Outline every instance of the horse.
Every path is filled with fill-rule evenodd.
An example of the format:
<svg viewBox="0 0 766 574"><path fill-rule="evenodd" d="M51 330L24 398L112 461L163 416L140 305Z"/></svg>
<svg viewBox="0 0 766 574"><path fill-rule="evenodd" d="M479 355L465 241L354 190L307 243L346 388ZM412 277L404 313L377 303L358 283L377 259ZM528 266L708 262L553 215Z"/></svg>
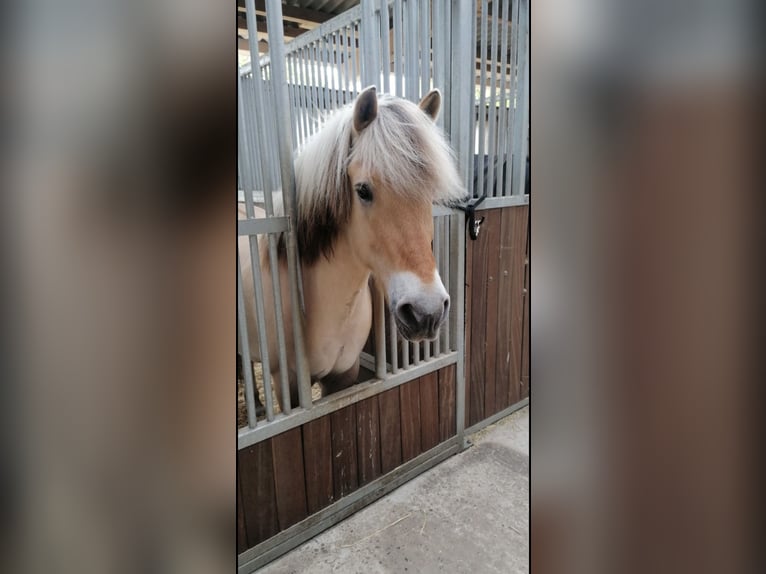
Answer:
<svg viewBox="0 0 766 574"><path fill-rule="evenodd" d="M432 250L433 233L432 204L453 205L465 199L466 193L456 168L454 155L442 131L434 124L441 107L441 92L433 89L417 104L401 98L380 94L373 85L362 91L355 101L329 116L323 127L303 144L294 161L297 208L296 236L302 276L305 311L301 317L307 359L312 382L320 382L323 397L357 382L360 354L370 332L372 320L372 296L369 285L370 277L384 290L386 302L400 334L408 341L435 340L449 312L450 298L440 278ZM258 248L261 265L269 360L279 403L284 406L279 377L288 376L291 406L298 403L296 366L292 329L285 328L288 373L280 373L268 241L259 237ZM239 245L251 356L259 360L260 350L257 334L254 289L248 236L239 237ZM282 234L278 242L278 262L284 326L291 325L293 309L290 302L285 240Z"/></svg>

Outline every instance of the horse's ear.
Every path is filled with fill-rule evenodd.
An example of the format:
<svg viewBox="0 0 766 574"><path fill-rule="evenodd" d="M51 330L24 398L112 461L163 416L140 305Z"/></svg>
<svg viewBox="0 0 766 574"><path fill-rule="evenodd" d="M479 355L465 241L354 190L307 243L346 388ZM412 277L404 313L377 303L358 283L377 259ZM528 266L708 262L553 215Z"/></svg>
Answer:
<svg viewBox="0 0 766 574"><path fill-rule="evenodd" d="M424 111L434 122L437 119L440 111L441 103L441 92L437 89L432 89L427 95L423 97L419 104L420 109Z"/></svg>
<svg viewBox="0 0 766 574"><path fill-rule="evenodd" d="M354 106L353 117L353 127L357 134L362 131L377 117L377 96L375 86L370 86L361 92L357 98Z"/></svg>

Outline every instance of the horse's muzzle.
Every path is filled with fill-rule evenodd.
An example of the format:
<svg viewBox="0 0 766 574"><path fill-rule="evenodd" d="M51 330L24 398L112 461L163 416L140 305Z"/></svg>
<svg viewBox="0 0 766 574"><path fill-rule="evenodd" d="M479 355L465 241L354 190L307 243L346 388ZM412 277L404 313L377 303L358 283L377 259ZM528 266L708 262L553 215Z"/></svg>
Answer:
<svg viewBox="0 0 766 574"><path fill-rule="evenodd" d="M415 342L426 340L435 340L438 336L440 327L448 315L450 301L448 295L442 295L435 297L399 300L392 311L399 331L405 339Z"/></svg>

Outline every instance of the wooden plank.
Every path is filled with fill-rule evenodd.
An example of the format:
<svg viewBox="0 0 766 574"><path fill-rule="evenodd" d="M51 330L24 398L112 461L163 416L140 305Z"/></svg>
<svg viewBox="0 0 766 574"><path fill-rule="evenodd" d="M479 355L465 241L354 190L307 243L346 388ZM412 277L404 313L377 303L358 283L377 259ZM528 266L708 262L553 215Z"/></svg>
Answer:
<svg viewBox="0 0 766 574"><path fill-rule="evenodd" d="M439 438L440 442L445 441L452 437L456 434L456 404L455 400L456 394L456 365L451 365L438 371L439 416Z"/></svg>
<svg viewBox="0 0 766 574"><path fill-rule="evenodd" d="M420 400L419 385L421 379L416 379L400 386L401 418L402 450L402 458L403 462L410 460L422 452L421 447Z"/></svg>
<svg viewBox="0 0 766 574"><path fill-rule="evenodd" d="M379 409L377 395L361 401L356 404L357 455L358 463L358 478L359 486L366 484L381 475Z"/></svg>
<svg viewBox="0 0 766 574"><path fill-rule="evenodd" d="M500 238L498 299L499 303L498 310L495 375L496 401L499 410L510 406L510 399L512 392L510 335L511 325L511 307L510 302L512 297L513 235L514 213L513 208L506 208L501 210L501 227Z"/></svg>
<svg viewBox="0 0 766 574"><path fill-rule="evenodd" d="M332 463L333 475L333 485L334 495L336 500L358 488L356 436L355 426L356 422L354 403L353 404L329 415L331 420Z"/></svg>
<svg viewBox="0 0 766 574"><path fill-rule="evenodd" d="M424 452L438 445L439 441L439 408L438 385L438 372L435 371L420 378L420 407L421 429L421 450Z"/></svg>
<svg viewBox="0 0 766 574"><path fill-rule="evenodd" d="M486 300L485 345L484 363L485 368L484 419L500 411L496 406L495 394L496 382L496 352L497 332L499 327L498 318L498 300L500 237L502 209L491 209L486 211L486 219L481 229L487 236L487 274L486 278L487 290Z"/></svg>
<svg viewBox="0 0 766 574"><path fill-rule="evenodd" d="M240 476L237 472L236 489L237 487L237 507L236 511L237 515L237 555L247 550L247 536L241 492Z"/></svg>
<svg viewBox="0 0 766 574"><path fill-rule="evenodd" d="M525 398L529 396L530 373L530 361L531 357L530 352L530 293L529 236L528 234L527 239L525 274L525 287L523 312L524 316L523 322L522 345L521 368L521 398Z"/></svg>
<svg viewBox="0 0 766 574"><path fill-rule="evenodd" d="M279 531L273 466L272 439L268 439L238 452L238 473L240 477L242 489L242 506L247 537L247 547L250 548L274 535Z"/></svg>
<svg viewBox="0 0 766 574"><path fill-rule="evenodd" d="M510 307L510 337L509 341L510 361L510 374L511 386L509 394L509 404L513 404L523 398L521 392L521 359L523 320L523 300L524 266L529 213L528 206L505 208L512 210L512 234L511 238L512 250L510 297L507 303Z"/></svg>
<svg viewBox="0 0 766 574"><path fill-rule="evenodd" d="M272 442L274 465L274 477L276 490L277 512L280 530L283 530L305 518L308 514L307 507L302 436L302 427L297 427L273 437Z"/></svg>
<svg viewBox="0 0 766 574"><path fill-rule="evenodd" d="M378 395L381 453L381 473L387 473L402 464L400 402L400 393L399 388L393 388Z"/></svg>
<svg viewBox="0 0 766 574"><path fill-rule="evenodd" d="M489 236L486 220L477 239L473 243L473 257L471 273L471 299L472 311L470 327L471 331L471 346L469 351L471 356L470 381L470 400L467 404L469 412L469 425L476 424L485 418L485 385L486 367L485 363L486 347L486 306L489 248L488 242ZM482 213L485 217L489 210Z"/></svg>
<svg viewBox="0 0 766 574"><path fill-rule="evenodd" d="M312 514L325 507L334 501L332 462L331 426L329 416L324 416L303 425L303 445L306 482L307 506L308 513Z"/></svg>

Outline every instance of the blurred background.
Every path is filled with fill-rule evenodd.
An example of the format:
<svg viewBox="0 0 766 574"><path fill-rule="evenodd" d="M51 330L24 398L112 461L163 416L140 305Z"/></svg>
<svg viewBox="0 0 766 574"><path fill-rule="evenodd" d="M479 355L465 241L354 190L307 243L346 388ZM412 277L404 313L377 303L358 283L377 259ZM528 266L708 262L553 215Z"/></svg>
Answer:
<svg viewBox="0 0 766 574"><path fill-rule="evenodd" d="M235 376L235 262L236 108L234 7L199 0L139 2L27 0L9 6L2 38L4 115L2 139L3 321L0 399L0 569L5 572L234 571L235 566L235 411L231 407ZM531 166L532 200L532 567L534 572L741 572L755 567L758 449L755 440L758 274L756 168L763 155L756 133L756 107L762 100L759 3L742 0L645 2L536 0L532 4Z"/></svg>

